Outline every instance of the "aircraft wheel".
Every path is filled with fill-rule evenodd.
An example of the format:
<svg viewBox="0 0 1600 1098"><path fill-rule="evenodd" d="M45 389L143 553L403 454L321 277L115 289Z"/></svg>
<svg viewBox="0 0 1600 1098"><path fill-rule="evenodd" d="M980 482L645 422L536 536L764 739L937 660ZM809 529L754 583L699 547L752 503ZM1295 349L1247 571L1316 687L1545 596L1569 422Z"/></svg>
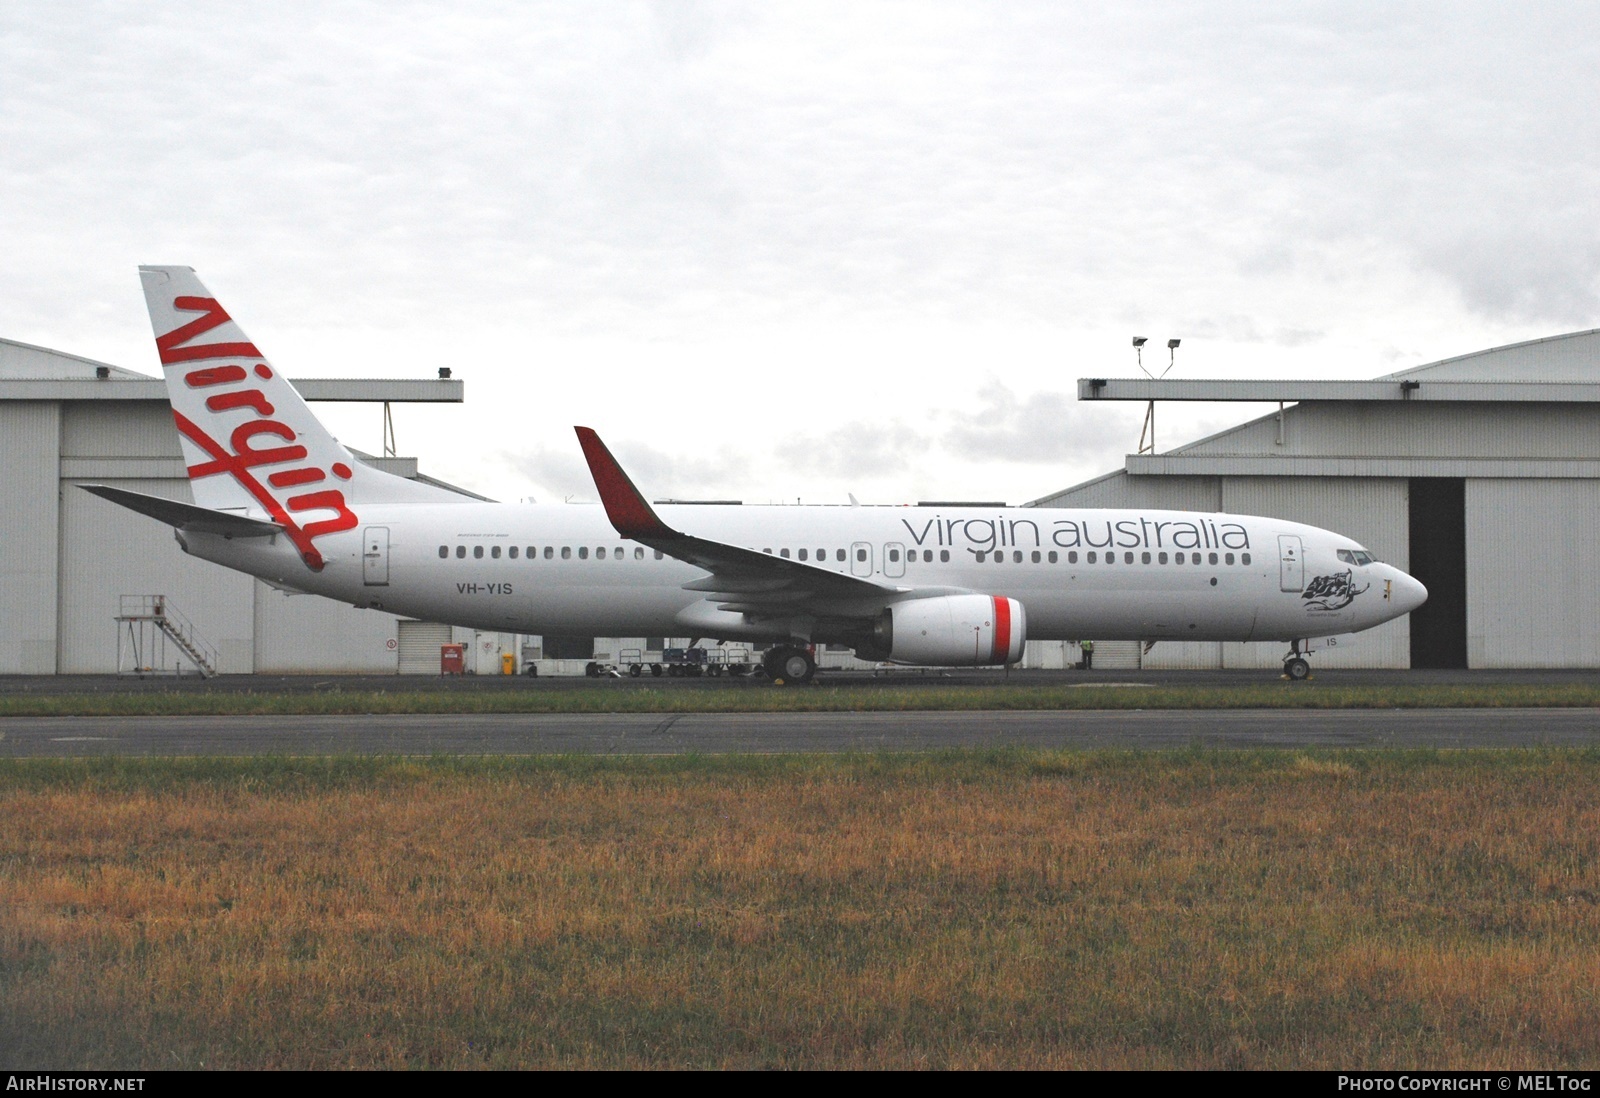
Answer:
<svg viewBox="0 0 1600 1098"><path fill-rule="evenodd" d="M815 662L806 650L790 647L780 647L768 653L765 663L769 678L777 685L787 685L808 683L814 677L816 669Z"/></svg>
<svg viewBox="0 0 1600 1098"><path fill-rule="evenodd" d="M1310 667L1308 661L1300 657L1294 657L1284 663L1284 673L1291 681L1303 681L1310 677Z"/></svg>

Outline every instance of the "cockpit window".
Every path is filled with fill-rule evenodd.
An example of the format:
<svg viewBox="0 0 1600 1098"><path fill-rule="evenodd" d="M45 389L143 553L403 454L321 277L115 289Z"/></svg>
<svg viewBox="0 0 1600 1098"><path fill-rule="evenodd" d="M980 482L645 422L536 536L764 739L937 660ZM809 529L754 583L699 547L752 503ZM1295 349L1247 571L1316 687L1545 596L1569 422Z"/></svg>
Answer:
<svg viewBox="0 0 1600 1098"><path fill-rule="evenodd" d="M1375 562L1375 558L1368 552L1364 550L1356 550L1338 549L1336 555L1341 562L1358 566L1364 566Z"/></svg>

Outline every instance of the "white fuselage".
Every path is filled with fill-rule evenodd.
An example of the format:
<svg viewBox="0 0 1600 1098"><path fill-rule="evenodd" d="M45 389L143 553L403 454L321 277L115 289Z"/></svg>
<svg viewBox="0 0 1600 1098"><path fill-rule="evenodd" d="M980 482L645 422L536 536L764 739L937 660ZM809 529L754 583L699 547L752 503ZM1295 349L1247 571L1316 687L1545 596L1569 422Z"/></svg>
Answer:
<svg viewBox="0 0 1600 1098"><path fill-rule="evenodd" d="M661 519L688 534L779 555L904 590L907 599L937 588L1009 596L1026 606L1028 639L1295 640L1355 632L1408 613L1427 597L1422 585L1392 565L1365 561L1356 542L1333 532L1284 520L1197 512L909 507L662 506ZM406 616L484 629L533 634L628 636L701 636L726 639L848 641L826 614L804 624L725 611L684 585L707 575L704 570L618 536L599 505L409 504L362 505L357 528L318 538L326 566L313 573L285 537L231 539L192 532L181 535L188 551L276 584ZM839 605L837 621L852 617L851 605Z"/></svg>

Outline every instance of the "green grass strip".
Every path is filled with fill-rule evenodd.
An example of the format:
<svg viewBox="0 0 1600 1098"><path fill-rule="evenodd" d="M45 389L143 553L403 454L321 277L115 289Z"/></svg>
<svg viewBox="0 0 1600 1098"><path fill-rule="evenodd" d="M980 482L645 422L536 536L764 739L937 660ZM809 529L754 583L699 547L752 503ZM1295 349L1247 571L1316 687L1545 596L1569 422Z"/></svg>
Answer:
<svg viewBox="0 0 1600 1098"><path fill-rule="evenodd" d="M483 691L410 689L382 690L321 690L311 693L193 691L86 694L16 694L0 697L0 716L108 716L567 713L725 713L1026 710L1238 709L1568 708L1600 706L1600 685L1582 683L1538 684L1329 686L1267 682L1232 686L1023 686L998 684L974 686L886 685L778 689L745 684L720 688L675 689L669 685Z"/></svg>

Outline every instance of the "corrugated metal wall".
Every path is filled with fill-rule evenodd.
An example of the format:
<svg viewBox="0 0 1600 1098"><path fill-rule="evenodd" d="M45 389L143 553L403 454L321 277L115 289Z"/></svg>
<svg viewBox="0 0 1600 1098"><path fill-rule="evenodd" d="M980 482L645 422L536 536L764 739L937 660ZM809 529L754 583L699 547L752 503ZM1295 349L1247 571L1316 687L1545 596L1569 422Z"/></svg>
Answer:
<svg viewBox="0 0 1600 1098"><path fill-rule="evenodd" d="M1283 444L1277 442L1277 419L1275 414L1198 442L1173 449L1174 455L1327 456L1414 458L1567 458L1596 456L1596 410L1590 405L1525 403L1465 404L1382 402L1328 403L1292 406L1284 412Z"/></svg>
<svg viewBox="0 0 1600 1098"><path fill-rule="evenodd" d="M252 578L184 554L170 527L80 490L73 481L62 482L60 567L62 578L59 605L59 673L108 673L116 670L117 617L121 594L165 594L221 655L219 672L247 673L251 670ZM125 479L103 481L118 488L171 498L189 498L186 481Z"/></svg>
<svg viewBox="0 0 1600 1098"><path fill-rule="evenodd" d="M181 463L182 455L178 437L169 408L164 402L119 400L74 402L64 406L61 452L63 459L83 458L142 459L162 459ZM182 478L185 474L181 467L172 467L165 475Z"/></svg>
<svg viewBox="0 0 1600 1098"><path fill-rule="evenodd" d="M58 459L60 435L59 405L43 402L0 402L0 444L6 456L6 475L0 478L0 513L8 517L0 529L0 674L47 674L55 671L57 646L56 619L58 552Z"/></svg>
<svg viewBox="0 0 1600 1098"><path fill-rule="evenodd" d="M1600 574L1600 483L1583 480L1469 480L1466 484L1466 515L1468 663L1470 667L1596 667L1600 665L1600 589L1593 578Z"/></svg>
<svg viewBox="0 0 1600 1098"><path fill-rule="evenodd" d="M1214 512L1222 509L1220 482L1218 477L1134 477L1120 471L1086 483L1054 496L1036 501L1034 506L1083 508L1102 507L1147 507L1153 509L1188 510Z"/></svg>
<svg viewBox="0 0 1600 1098"><path fill-rule="evenodd" d="M396 674L399 667L399 618L381 611L362 610L312 594L289 596L255 580L254 613L254 648L255 670L260 673Z"/></svg>

